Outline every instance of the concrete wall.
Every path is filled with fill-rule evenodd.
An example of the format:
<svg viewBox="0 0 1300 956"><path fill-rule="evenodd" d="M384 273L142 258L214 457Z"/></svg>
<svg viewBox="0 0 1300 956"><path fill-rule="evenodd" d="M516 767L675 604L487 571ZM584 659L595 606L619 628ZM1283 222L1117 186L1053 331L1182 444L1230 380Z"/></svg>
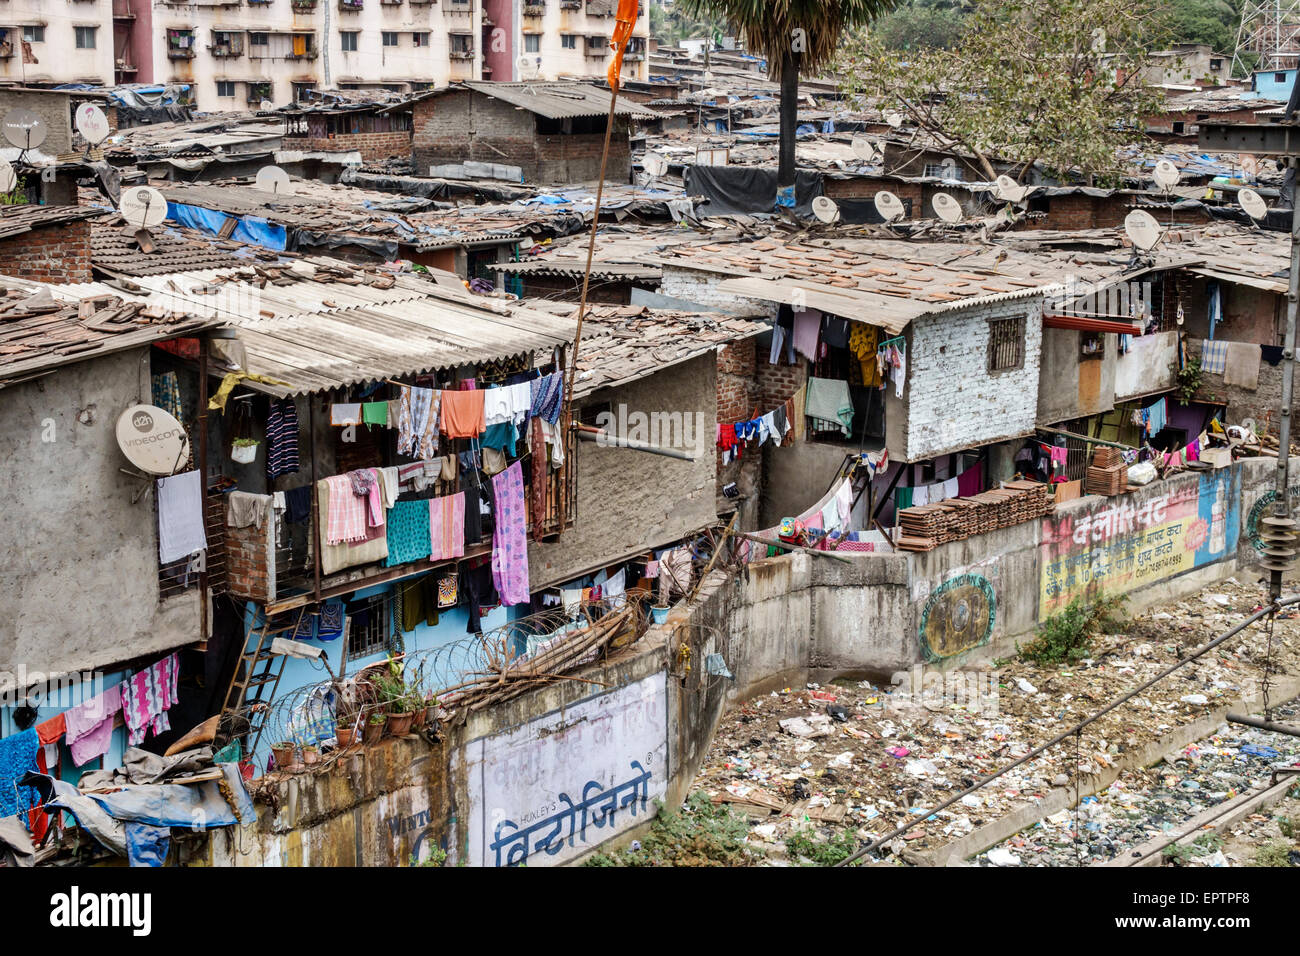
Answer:
<svg viewBox="0 0 1300 956"><path fill-rule="evenodd" d="M0 29L6 31L5 41L12 45L12 57L0 60L0 79L13 84L50 84L87 82L111 86L114 77L112 0L79 0L75 3L59 4L57 15L50 0L9 0L4 5ZM21 46L22 28L13 24L45 24L44 40L30 43L32 57L37 61L24 63ZM95 48L78 50L75 42L77 26L97 27ZM10 109L9 98L15 94L5 92L5 103ZM57 152L67 152L67 146L59 146ZM54 147L47 147L45 151L55 153ZM41 97L49 100L63 97Z"/></svg>
<svg viewBox="0 0 1300 956"><path fill-rule="evenodd" d="M0 593L5 612L0 617L0 682L20 665L56 675L91 670L183 646L199 639L199 603L196 589L160 601L155 495L149 489L132 505L132 495L141 491L141 481L119 471L128 465L114 438L117 416L128 406L150 396L148 351L139 348L115 356L80 363L42 379L6 388L0 395L0 431L5 449L7 491L16 507L11 520L0 525Z"/></svg>
<svg viewBox="0 0 1300 956"><path fill-rule="evenodd" d="M696 459L692 462L582 441L577 448L577 524L556 541L533 544L530 548L530 580L534 591L572 579L583 572L645 550L669 544L715 521L716 463L714 432L716 425L716 359L710 353L622 387L598 391L580 405L608 404L614 417L612 430L653 443L682 448L683 427L671 442L666 435L636 434L637 412L651 416L664 413L686 416L703 413L704 432L694 436Z"/></svg>
<svg viewBox="0 0 1300 956"><path fill-rule="evenodd" d="M1038 394L1037 422L1046 425L1109 411L1114 406L1115 392L1117 337L1109 334L1103 336L1103 350L1095 357L1085 359L1080 357L1081 341L1085 333L1073 330L1044 328ZM1070 390L1069 383L1076 383L1077 387Z"/></svg>

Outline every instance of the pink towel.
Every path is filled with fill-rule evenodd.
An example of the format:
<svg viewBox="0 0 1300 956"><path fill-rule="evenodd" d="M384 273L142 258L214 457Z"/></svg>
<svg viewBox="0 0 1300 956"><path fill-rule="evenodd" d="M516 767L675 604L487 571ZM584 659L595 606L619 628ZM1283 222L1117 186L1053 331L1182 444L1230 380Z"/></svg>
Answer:
<svg viewBox="0 0 1300 956"><path fill-rule="evenodd" d="M65 720L66 728L65 740L75 765L80 766L108 751L112 734L114 717L121 709L121 684L109 688L99 695L67 711Z"/></svg>
<svg viewBox="0 0 1300 956"><path fill-rule="evenodd" d="M810 360L816 361L822 314L819 310L808 309L802 312L796 312L793 316L793 340L795 349Z"/></svg>

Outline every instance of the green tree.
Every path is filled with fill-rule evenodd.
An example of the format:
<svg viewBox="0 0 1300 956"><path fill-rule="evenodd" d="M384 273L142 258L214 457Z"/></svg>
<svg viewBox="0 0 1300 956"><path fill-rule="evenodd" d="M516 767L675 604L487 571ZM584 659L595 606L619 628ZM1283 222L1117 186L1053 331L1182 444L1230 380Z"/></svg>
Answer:
<svg viewBox="0 0 1300 956"><path fill-rule="evenodd" d="M1235 48L1237 32L1242 12L1242 0L1168 0L1164 14L1170 30L1170 41L1176 43L1198 43L1210 45L1215 52L1231 54Z"/></svg>
<svg viewBox="0 0 1300 956"><path fill-rule="evenodd" d="M741 31L747 52L767 58L771 78L780 82L780 136L778 186L791 188L795 181L795 154L799 74L816 72L832 61L847 31L864 26L895 6L896 0L679 0L679 5L690 15L713 13Z"/></svg>
<svg viewBox="0 0 1300 956"><path fill-rule="evenodd" d="M903 50L931 48L950 48L956 46L963 34L970 4L951 0L910 0L879 19L871 28L873 35L888 48Z"/></svg>
<svg viewBox="0 0 1300 956"><path fill-rule="evenodd" d="M1145 140L1145 118L1163 108L1163 97L1141 81L1150 49L1157 49L1166 36L1144 0L978 0L956 50L893 51L867 30L852 34L835 64L846 92L900 114L942 146L971 154L990 180L997 174L992 160L999 157L1027 170L1039 162L1060 179L1079 178L1087 182L1115 182L1123 172L1120 149Z"/></svg>

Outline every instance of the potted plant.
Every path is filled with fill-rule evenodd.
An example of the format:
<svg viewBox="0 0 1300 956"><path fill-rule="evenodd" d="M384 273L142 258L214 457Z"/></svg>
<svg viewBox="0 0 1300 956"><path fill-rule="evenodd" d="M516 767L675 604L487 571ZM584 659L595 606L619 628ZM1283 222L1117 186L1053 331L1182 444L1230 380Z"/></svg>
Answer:
<svg viewBox="0 0 1300 956"><path fill-rule="evenodd" d="M313 765L318 763L320 759L320 755L318 746L314 744L304 744L301 748L304 765Z"/></svg>
<svg viewBox="0 0 1300 956"><path fill-rule="evenodd" d="M255 438L236 438L232 444L231 458L234 462L244 464L251 463L256 460L257 446L261 443Z"/></svg>
<svg viewBox="0 0 1300 956"><path fill-rule="evenodd" d="M277 770L287 770L291 768L294 763L295 749L295 743L288 741L282 741L272 745L272 753Z"/></svg>
<svg viewBox="0 0 1300 956"><path fill-rule="evenodd" d="M387 719L386 715L382 713L376 713L371 715L366 723L363 733L363 743L369 745L377 743L383 735Z"/></svg>
<svg viewBox="0 0 1300 956"><path fill-rule="evenodd" d="M351 725L345 726L339 725L336 730L337 749L345 749L353 745L355 741L356 733L355 726Z"/></svg>
<svg viewBox="0 0 1300 956"><path fill-rule="evenodd" d="M411 699L412 722L411 727L414 730L418 730L424 727L426 723L428 714L428 702L419 691L412 692Z"/></svg>

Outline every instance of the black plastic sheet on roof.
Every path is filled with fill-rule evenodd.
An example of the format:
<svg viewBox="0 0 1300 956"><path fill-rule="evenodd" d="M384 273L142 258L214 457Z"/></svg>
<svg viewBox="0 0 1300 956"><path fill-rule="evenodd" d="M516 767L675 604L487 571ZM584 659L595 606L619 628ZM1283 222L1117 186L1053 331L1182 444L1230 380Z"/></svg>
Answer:
<svg viewBox="0 0 1300 956"><path fill-rule="evenodd" d="M771 168L738 166L694 166L685 167L683 180L686 194L704 198L706 205L696 210L702 216L737 214L749 215L775 212L775 200L777 193L777 171ZM810 217L812 200L823 194L823 178L818 172L800 170L796 173L794 213L801 217Z"/></svg>

